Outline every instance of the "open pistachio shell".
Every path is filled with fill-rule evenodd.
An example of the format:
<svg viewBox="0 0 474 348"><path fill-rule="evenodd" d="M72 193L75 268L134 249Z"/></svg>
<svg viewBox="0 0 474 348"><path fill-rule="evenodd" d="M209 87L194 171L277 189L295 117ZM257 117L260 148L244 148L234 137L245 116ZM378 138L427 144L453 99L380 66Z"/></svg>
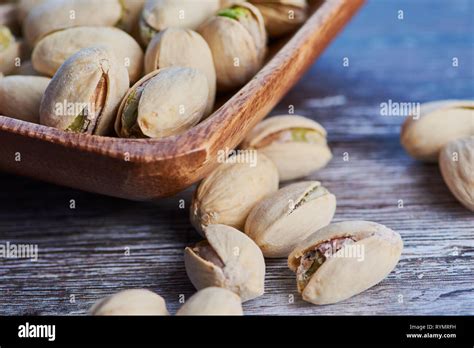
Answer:
<svg viewBox="0 0 474 348"><path fill-rule="evenodd" d="M245 228L245 233L256 242L261 249L265 257L287 257L297 244L319 229L330 223L334 215L336 207L336 197L316 181L309 181L289 185L263 199L253 208L246 221Z"/></svg>
<svg viewBox="0 0 474 348"><path fill-rule="evenodd" d="M94 305L90 310L90 314L98 316L121 315L169 315L167 310L165 301L162 297L151 291L144 289L133 289L129 290L125 290L101 300Z"/></svg>
<svg viewBox="0 0 474 348"><path fill-rule="evenodd" d="M118 60L118 63L126 67L129 73L130 80L133 84L141 77L143 69L143 61L144 55L140 46L130 35L119 29L111 27L75 27L54 32L41 39L35 47L32 54L32 61L36 70L48 76L53 76L62 64L71 56L84 48L100 45L110 46Z"/></svg>
<svg viewBox="0 0 474 348"><path fill-rule="evenodd" d="M401 142L406 151L413 157L420 160L431 162L436 162L438 158L441 148L449 142L459 138L474 135L474 101L468 100L443 100L422 104L420 108L420 115L412 115L418 117L408 117L403 125L401 133Z"/></svg>
<svg viewBox="0 0 474 348"><path fill-rule="evenodd" d="M34 76L8 76L0 80L0 115L6 116L34 123L39 123L39 112L41 100L50 81L49 78Z"/></svg>
<svg viewBox="0 0 474 348"><path fill-rule="evenodd" d="M217 15L211 18L202 25L198 30L207 42L213 55L216 70L218 91L223 92L235 89L247 83L257 72L262 67L266 52L266 42L267 38L264 26L263 18L257 8L248 3L240 3L229 8L220 10Z"/></svg>
<svg viewBox="0 0 474 348"><path fill-rule="evenodd" d="M243 302L261 296L264 292L265 263L262 253L258 247L250 238L240 231L225 225L208 225L205 230L206 241L201 242L194 246L185 248L185 261L186 271L190 280L198 290L212 286L220 287L228 289L240 296Z"/></svg>
<svg viewBox="0 0 474 348"><path fill-rule="evenodd" d="M192 127L200 121L207 105L209 91L206 76L198 70L190 68L178 67L171 67L158 70L149 74L136 83L129 91L123 100L119 110L115 126L116 131L119 136L140 138L144 137L159 138L179 134Z"/></svg>
<svg viewBox="0 0 474 348"><path fill-rule="evenodd" d="M373 222L363 221L347 221L329 225L315 232L297 246L288 257L289 268L296 273L298 288L304 300L316 304L330 304L345 300L375 285L384 279L395 267L399 260L403 247L403 243L399 234L384 226Z"/></svg>
<svg viewBox="0 0 474 348"><path fill-rule="evenodd" d="M184 305L179 309L176 315L185 315L189 316L200 315L243 315L242 302L239 296L233 292L224 288L216 287L208 287L199 291L186 301Z"/></svg>
<svg viewBox="0 0 474 348"><path fill-rule="evenodd" d="M149 73L159 69L174 66L188 67L198 69L206 75L208 82L209 90L208 103L205 114L208 115L212 112L214 104L216 92L216 74L212 54L205 40L197 33L188 29L168 28L156 35L150 43L147 49L145 57L145 73Z"/></svg>
<svg viewBox="0 0 474 348"><path fill-rule="evenodd" d="M140 28L142 40L144 44L148 44L155 34L169 27L180 28L195 29L208 18L214 14L219 8L219 0L193 1L195 0L148 0L144 7L140 22Z"/></svg>
<svg viewBox="0 0 474 348"><path fill-rule="evenodd" d="M120 19L122 12L122 8L119 0L49 0L37 6L30 11L23 24L23 31L26 39L30 46L34 46L41 38L50 33L62 29L79 26L114 26Z"/></svg>
<svg viewBox="0 0 474 348"><path fill-rule="evenodd" d="M12 73L16 67L15 60L21 57L21 42L16 41L9 28L5 26L0 26L0 72L6 74Z"/></svg>
<svg viewBox="0 0 474 348"><path fill-rule="evenodd" d="M439 164L441 172L445 182L454 196L467 208L474 212L474 136L462 138L450 142L442 148L439 157Z"/></svg>
<svg viewBox="0 0 474 348"><path fill-rule="evenodd" d="M238 154L232 157L226 162L221 164L206 178L200 183L194 194L190 212L191 223L202 236L205 226L212 224L225 224L243 230L247 217L254 206L266 196L278 190L278 172L273 162L264 155L255 153L255 161L253 165L248 161L245 154Z"/></svg>
<svg viewBox="0 0 474 348"><path fill-rule="evenodd" d="M332 157L331 151L327 144L326 137L326 131L320 124L310 119L301 116L291 115L278 115L265 120L258 124L248 135L242 144L242 148L253 148L266 155L273 160L278 169L281 181L291 180L307 176L313 172L322 168L329 162Z"/></svg>
<svg viewBox="0 0 474 348"><path fill-rule="evenodd" d="M275 0L271 1L265 0L250 0L261 12L265 22L265 27L269 36L273 38L280 37L293 31L307 19L307 4L306 0Z"/></svg>
<svg viewBox="0 0 474 348"><path fill-rule="evenodd" d="M129 82L128 72L124 66L118 63L113 51L104 45L81 50L66 60L54 76L45 92L40 109L40 120L42 124L71 132L101 135L106 135L111 132L119 104L128 90Z"/></svg>

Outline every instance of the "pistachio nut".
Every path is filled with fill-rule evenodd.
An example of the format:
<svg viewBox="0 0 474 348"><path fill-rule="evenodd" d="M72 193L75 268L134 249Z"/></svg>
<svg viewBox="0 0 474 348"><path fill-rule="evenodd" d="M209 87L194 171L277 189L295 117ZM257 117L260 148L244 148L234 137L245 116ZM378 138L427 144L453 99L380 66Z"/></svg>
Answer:
<svg viewBox="0 0 474 348"><path fill-rule="evenodd" d="M202 236L205 226L212 224L225 224L243 230L247 217L254 206L266 196L278 190L278 172L273 162L261 153L252 152L255 156L253 165L248 159L245 153L236 154L220 165L206 178L201 182L194 193L190 213L191 223Z"/></svg>
<svg viewBox="0 0 474 348"><path fill-rule="evenodd" d="M247 83L257 72L262 67L266 52L266 35L263 18L259 10L251 4L244 2L219 11L216 16L212 17L201 26L198 31L204 38L207 42L213 55L217 77L217 82L218 90L223 92L235 89Z"/></svg>
<svg viewBox="0 0 474 348"><path fill-rule="evenodd" d="M99 301L90 309L90 314L99 316L122 315L169 315L166 306L165 300L157 294L151 291L144 289L130 289L115 294Z"/></svg>
<svg viewBox="0 0 474 348"><path fill-rule="evenodd" d="M136 82L142 75L143 69L143 50L133 38L122 30L112 27L75 27L62 30L56 31L46 36L38 42L33 51L32 56L32 61L35 69L41 73L49 76L53 76L62 64L71 56L83 48L100 45L104 45L108 46L112 49L120 64L126 67L129 73L129 78L132 83Z"/></svg>
<svg viewBox="0 0 474 348"><path fill-rule="evenodd" d="M208 225L204 232L207 240L197 243L194 247L186 247L184 259L187 274L193 285L199 290L212 286L220 287L228 289L240 296L243 302L261 296L264 292L265 264L263 255L259 248L248 236L232 227L224 225Z"/></svg>
<svg viewBox="0 0 474 348"><path fill-rule="evenodd" d="M16 67L15 60L21 57L21 43L18 41L16 41L9 28L5 26L0 26L0 73L8 74L14 71Z"/></svg>
<svg viewBox="0 0 474 348"><path fill-rule="evenodd" d="M253 208L246 221L245 228L245 233L256 242L265 257L287 257L297 245L315 231L329 224L334 216L336 205L336 197L317 181L307 181L289 185L263 199Z"/></svg>
<svg viewBox="0 0 474 348"><path fill-rule="evenodd" d="M441 172L445 182L454 196L467 208L474 212L474 136L462 138L450 142L441 149L439 157L439 164Z"/></svg>
<svg viewBox="0 0 474 348"><path fill-rule="evenodd" d="M264 19L266 29L269 36L273 38L280 37L293 31L300 25L306 21L307 17L307 4L306 0L275 0L271 1L265 0L250 0L261 12Z"/></svg>
<svg viewBox="0 0 474 348"><path fill-rule="evenodd" d="M329 225L315 232L297 246L288 257L289 268L296 273L298 291L302 294L303 299L314 304L330 304L345 300L375 285L384 279L395 267L399 260L403 247L403 243L399 234L381 224L365 221L347 221Z"/></svg>
<svg viewBox="0 0 474 348"><path fill-rule="evenodd" d="M284 181L304 177L317 170L322 168L329 162L332 157L331 151L327 144L326 137L326 130L318 123L310 119L301 116L291 115L279 115L265 120L258 124L248 135L242 144L242 148L253 148L266 155L276 164L279 172L280 180Z"/></svg>
<svg viewBox="0 0 474 348"><path fill-rule="evenodd" d="M34 76L7 76L7 77L0 79L0 115L6 116L34 123L39 123L39 112L41 100L50 81L49 78Z"/></svg>
<svg viewBox="0 0 474 348"><path fill-rule="evenodd" d="M79 26L113 26L119 22L122 12L122 8L119 0L49 0L31 9L23 24L23 33L28 44L32 47L42 38L46 35L55 31L67 28Z"/></svg>
<svg viewBox="0 0 474 348"><path fill-rule="evenodd" d="M437 160L442 147L451 141L459 138L474 135L474 101L466 100L443 100L422 104L420 108L420 114L407 118L403 125L401 133L401 142L406 151L414 158L425 161L432 162Z"/></svg>
<svg viewBox="0 0 474 348"><path fill-rule="evenodd" d="M17 7L17 17L19 22L22 23L33 8L49 0L18 0Z"/></svg>
<svg viewBox="0 0 474 348"><path fill-rule="evenodd" d="M41 124L76 133L85 133L97 135L106 135L111 132L118 107L129 86L129 79L127 71L123 64L119 64L112 50L105 46L97 46L83 49L67 59L54 76L45 92L40 108L40 120Z"/></svg>
<svg viewBox="0 0 474 348"><path fill-rule="evenodd" d="M189 29L169 28L162 31L153 38L147 48L145 56L145 73L149 73L159 69L174 66L188 67L197 69L204 73L207 77L209 90L208 103L205 114L208 115L212 112L214 104L216 91L216 74L212 54L205 40L197 33Z"/></svg>
<svg viewBox="0 0 474 348"><path fill-rule="evenodd" d="M186 316L195 315L243 315L242 303L240 297L236 294L228 289L217 287L208 287L199 291L190 298L185 303L178 311L175 315L188 315Z"/></svg>
<svg viewBox="0 0 474 348"><path fill-rule="evenodd" d="M119 22L117 26L121 29L132 35L133 37L138 39L139 35L139 22L146 0L120 0L122 7L122 15Z"/></svg>
<svg viewBox="0 0 474 348"><path fill-rule="evenodd" d="M205 0L201 1L189 0L147 0L144 7L140 21L140 30L142 41L146 45L150 42L154 35L163 30L170 27L191 29L194 30L208 18L218 11L220 3L219 0Z"/></svg>
<svg viewBox="0 0 474 348"><path fill-rule="evenodd" d="M115 125L116 132L120 137L143 138L158 138L180 134L198 123L204 114L208 98L208 86L206 76L198 70L191 68L171 67L154 71L137 82L127 93L120 106Z"/></svg>

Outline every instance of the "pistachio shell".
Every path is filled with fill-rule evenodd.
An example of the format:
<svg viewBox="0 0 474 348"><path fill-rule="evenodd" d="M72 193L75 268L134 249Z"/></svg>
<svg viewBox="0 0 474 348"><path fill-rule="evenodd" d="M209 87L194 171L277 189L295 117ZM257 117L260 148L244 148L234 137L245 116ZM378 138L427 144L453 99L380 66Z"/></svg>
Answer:
<svg viewBox="0 0 474 348"><path fill-rule="evenodd" d="M34 46L38 41L46 35L55 31L67 28L79 26L114 26L120 20L122 9L119 0L49 0L31 9L23 24L23 31L26 39L30 46Z"/></svg>
<svg viewBox="0 0 474 348"><path fill-rule="evenodd" d="M421 105L419 118L408 117L403 125L401 133L401 142L406 151L414 158L425 161L432 162L437 160L441 148L449 142L459 138L474 135L474 101L466 100L445 100L426 103Z"/></svg>
<svg viewBox="0 0 474 348"><path fill-rule="evenodd" d="M375 285L384 279L395 267L399 260L403 247L403 243L399 234L384 226L373 222L363 221L347 221L329 225L315 232L297 246L289 256L288 261L289 268L297 273L298 288L302 295L304 300L316 304L330 304L345 300ZM304 263L311 251L322 245L336 246L338 240L341 241L340 248L329 247L328 253L310 265ZM357 255L356 250L360 250L361 255ZM350 243L345 243L346 239ZM317 263L317 268L313 266Z"/></svg>
<svg viewBox="0 0 474 348"><path fill-rule="evenodd" d="M117 26L121 29L132 35L135 39L139 37L139 22L146 0L120 0L122 7L122 15L120 20Z"/></svg>
<svg viewBox="0 0 474 348"><path fill-rule="evenodd" d="M279 172L280 180L283 181L304 177L323 167L329 162L332 157L331 151L328 146L326 140L326 131L319 123L301 116L291 115L278 115L265 120L258 124L248 135L242 144L242 148L253 148L266 155L276 164Z"/></svg>
<svg viewBox="0 0 474 348"><path fill-rule="evenodd" d="M35 123L39 123L39 112L41 100L50 81L49 78L33 76L8 76L0 80L0 115L7 116L25 121Z"/></svg>
<svg viewBox="0 0 474 348"><path fill-rule="evenodd" d="M248 3L242 3L220 11L217 15L211 18L202 25L198 30L207 42L213 55L217 77L217 82L218 90L223 92L235 89L247 83L257 72L262 67L266 52L266 35L263 18L257 8Z"/></svg>
<svg viewBox="0 0 474 348"><path fill-rule="evenodd" d="M439 164L441 172L445 182L454 196L467 208L474 212L474 136L470 136L452 141L445 145L441 151L439 157Z"/></svg>
<svg viewBox="0 0 474 348"><path fill-rule="evenodd" d="M208 287L199 291L186 301L184 305L179 310L176 315L243 315L242 303L240 297L232 291L218 287Z"/></svg>
<svg viewBox="0 0 474 348"><path fill-rule="evenodd" d="M306 0L278 0L274 1L262 0L250 0L261 12L265 22L265 27L269 36L273 38L280 37L293 31L307 19L307 5Z"/></svg>
<svg viewBox="0 0 474 348"><path fill-rule="evenodd" d="M18 1L17 10L17 17L20 23L22 23L33 8L47 1L48 0L20 0Z"/></svg>
<svg viewBox="0 0 474 348"><path fill-rule="evenodd" d="M261 296L264 292L265 262L262 254L259 248L250 238L240 231L225 225L208 225L205 230L205 235L208 242L202 242L194 247L187 247L185 250L185 261L186 271L190 280L198 290L211 286L222 287L231 290L241 297L243 302Z"/></svg>
<svg viewBox="0 0 474 348"><path fill-rule="evenodd" d="M266 196L278 190L278 172L272 161L262 154L257 154L255 167L245 162L245 154L236 154L230 161L221 164L206 178L200 183L194 194L191 209L191 222L199 233L203 235L202 231L208 224L225 224L243 230L245 221L253 206Z"/></svg>
<svg viewBox="0 0 474 348"><path fill-rule="evenodd" d="M285 187L261 200L252 210L246 221L245 228L245 233L251 237L261 249L265 257L288 257L289 253L302 241L314 232L330 223L334 215L336 207L336 197L316 181L294 183Z"/></svg>
<svg viewBox="0 0 474 348"><path fill-rule="evenodd" d="M206 110L206 116L212 112L214 104L216 91L216 74L212 54L205 40L197 33L191 30L175 28L168 28L156 35L150 43L147 49L145 57L145 71L147 74L158 69L175 66L195 68L204 73L207 77L209 89L208 104Z"/></svg>
<svg viewBox="0 0 474 348"><path fill-rule="evenodd" d="M219 0L194 1L184 0L148 0L144 7L140 23L141 36L144 43L147 45L156 33L170 27L178 28L195 29L208 18L214 14L219 8Z"/></svg>
<svg viewBox="0 0 474 348"><path fill-rule="evenodd" d="M8 74L14 71L16 67L15 64L15 60L21 57L21 42L16 41L9 28L5 26L0 26L0 73Z"/></svg>
<svg viewBox="0 0 474 348"><path fill-rule="evenodd" d="M142 76L144 55L141 48L138 44L130 35L119 29L111 27L75 27L57 31L46 36L38 42L32 54L32 61L35 68L39 72L49 76L53 76L62 64L71 56L80 50L91 46L104 45L108 46L112 49L120 64L127 68L131 83L135 82Z"/></svg>
<svg viewBox="0 0 474 348"><path fill-rule="evenodd" d="M143 289L132 289L130 290L125 290L101 300L94 305L90 310L91 315L105 316L114 315L168 315L165 301L162 297L151 291Z"/></svg>
<svg viewBox="0 0 474 348"><path fill-rule="evenodd" d="M81 50L66 60L54 76L45 92L40 109L40 120L42 124L64 130L75 132L81 132L98 135L106 135L110 133L119 104L126 93L129 85L129 80L127 70L123 65L118 63L112 50L104 45Z"/></svg>
<svg viewBox="0 0 474 348"><path fill-rule="evenodd" d="M142 137L159 138L179 134L192 127L199 122L203 115L207 104L209 90L206 77L203 73L195 69L179 67L171 67L155 71L149 74L135 84L126 95L121 104L115 126L117 134L123 137Z"/></svg>

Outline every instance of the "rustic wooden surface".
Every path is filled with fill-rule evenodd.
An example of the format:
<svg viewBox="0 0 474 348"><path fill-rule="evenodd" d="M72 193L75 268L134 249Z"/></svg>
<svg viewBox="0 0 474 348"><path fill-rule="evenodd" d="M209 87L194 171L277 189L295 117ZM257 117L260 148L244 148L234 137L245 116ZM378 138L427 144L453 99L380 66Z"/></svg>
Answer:
<svg viewBox="0 0 474 348"><path fill-rule="evenodd" d="M285 113L289 105L294 105L296 112L316 119L327 128L334 157L328 167L311 177L320 180L337 196L338 204L335 220L366 219L382 223L400 232L405 244L402 260L387 279L360 295L336 305L312 306L302 301L296 292L294 276L286 267L286 260L267 260L266 295L243 305L247 314L341 315L352 314L474 314L474 215L458 204L444 184L437 166L419 163L407 156L399 144L399 127L404 118L380 116L380 103L391 99L398 102L418 102L449 98L473 98L473 4L470 0L442 1L380 1L372 0L295 88L286 97L272 114ZM164 296L172 313L178 308L180 295L190 296L195 291L186 276L183 263L183 247L200 239L187 221L191 190L155 203L138 203L95 195L0 173L0 243L34 243L39 245L39 260L0 259L0 314L83 314L99 298L126 288L141 287L152 289ZM452 67L453 56L459 59L459 67ZM398 10L404 10L404 20L397 19ZM350 66L343 67L343 57L349 57ZM76 208L70 209L70 200L75 200ZM186 207L181 210L179 200L184 200ZM344 153L349 154L349 161L344 161ZM399 208L399 200L403 200L403 208Z"/></svg>

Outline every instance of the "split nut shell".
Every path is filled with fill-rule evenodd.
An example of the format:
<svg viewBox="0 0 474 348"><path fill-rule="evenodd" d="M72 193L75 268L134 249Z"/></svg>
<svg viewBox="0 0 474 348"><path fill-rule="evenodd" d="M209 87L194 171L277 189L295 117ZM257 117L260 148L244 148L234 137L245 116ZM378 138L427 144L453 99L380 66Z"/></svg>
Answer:
<svg viewBox="0 0 474 348"><path fill-rule="evenodd" d="M94 305L90 310L91 315L103 316L118 315L132 315L136 316L141 315L169 315L165 301L162 297L151 291L144 289L132 289L130 290L125 290L101 300Z"/></svg>

